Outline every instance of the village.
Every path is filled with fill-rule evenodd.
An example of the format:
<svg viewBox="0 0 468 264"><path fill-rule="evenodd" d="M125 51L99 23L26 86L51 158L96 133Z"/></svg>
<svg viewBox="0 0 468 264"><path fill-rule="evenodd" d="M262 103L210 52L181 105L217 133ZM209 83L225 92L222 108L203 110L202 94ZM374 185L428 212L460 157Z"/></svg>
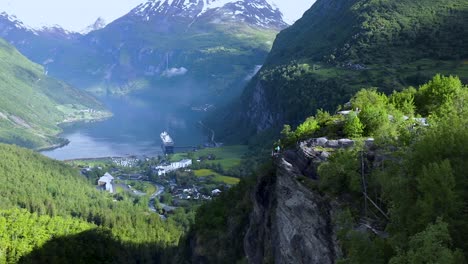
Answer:
<svg viewBox="0 0 468 264"><path fill-rule="evenodd" d="M224 161L222 153L218 159L215 154L205 154L211 151L208 149L198 155L191 153L180 153L172 155L153 157L140 156L116 157L69 161L71 165L80 169L82 175L86 177L97 189L109 193L117 203L123 196L136 197L147 197L149 210L160 214L164 219L179 207L187 209L198 206L220 195L239 182L239 178L222 175L211 168L219 168Z"/></svg>

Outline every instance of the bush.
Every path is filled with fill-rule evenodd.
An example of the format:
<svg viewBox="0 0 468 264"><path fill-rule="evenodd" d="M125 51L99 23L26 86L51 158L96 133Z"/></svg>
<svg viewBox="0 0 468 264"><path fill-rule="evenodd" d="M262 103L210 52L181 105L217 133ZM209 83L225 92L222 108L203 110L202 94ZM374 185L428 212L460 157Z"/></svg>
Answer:
<svg viewBox="0 0 468 264"><path fill-rule="evenodd" d="M388 125L389 121L388 114L384 107L375 106L370 104L369 106L364 107L361 111L358 116L360 120L364 126L364 134L367 136L373 136L378 133L381 127Z"/></svg>
<svg viewBox="0 0 468 264"><path fill-rule="evenodd" d="M295 135L298 140L304 139L310 137L314 134L314 132L320 128L317 121L314 117L308 117L305 122L298 126L295 132Z"/></svg>
<svg viewBox="0 0 468 264"><path fill-rule="evenodd" d="M347 117L344 128L344 131L347 137L354 138L361 137L363 133L364 129L364 125L361 122L358 116L353 112L351 112Z"/></svg>

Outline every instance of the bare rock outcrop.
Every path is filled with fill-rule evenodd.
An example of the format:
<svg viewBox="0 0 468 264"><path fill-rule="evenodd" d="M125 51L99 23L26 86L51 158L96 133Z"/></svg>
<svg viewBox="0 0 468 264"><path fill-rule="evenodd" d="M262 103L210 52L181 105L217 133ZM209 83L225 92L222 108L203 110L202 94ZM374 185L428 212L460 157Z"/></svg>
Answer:
<svg viewBox="0 0 468 264"><path fill-rule="evenodd" d="M276 174L259 179L255 193L253 194L254 208L250 218L250 225L244 240L244 247L248 263L298 263L311 264L318 263L322 264L335 263L340 255L340 250L337 242L335 229L332 220L332 216L337 209L336 205L316 191L306 188L296 178L304 176L312 179L316 178L316 167L330 154L323 154L327 151L314 151L315 142L303 142L297 151L288 151L276 158Z"/></svg>

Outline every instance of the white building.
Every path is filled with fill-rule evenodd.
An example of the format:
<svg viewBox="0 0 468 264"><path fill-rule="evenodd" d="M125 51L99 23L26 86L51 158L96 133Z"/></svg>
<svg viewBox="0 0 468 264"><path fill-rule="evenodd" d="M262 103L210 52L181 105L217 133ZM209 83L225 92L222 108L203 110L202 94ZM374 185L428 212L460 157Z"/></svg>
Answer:
<svg viewBox="0 0 468 264"><path fill-rule="evenodd" d="M190 159L185 159L180 161L171 163L171 164L164 166L157 166L156 169L158 176L161 176L166 174L166 173L191 166L192 164L192 160Z"/></svg>
<svg viewBox="0 0 468 264"><path fill-rule="evenodd" d="M192 165L192 160L190 159L186 159L182 160L178 162L171 163L171 166L175 169L185 168Z"/></svg>
<svg viewBox="0 0 468 264"><path fill-rule="evenodd" d="M113 183L114 177L110 174L107 171L98 181L98 185L104 187L107 192L113 193L114 192L113 187Z"/></svg>

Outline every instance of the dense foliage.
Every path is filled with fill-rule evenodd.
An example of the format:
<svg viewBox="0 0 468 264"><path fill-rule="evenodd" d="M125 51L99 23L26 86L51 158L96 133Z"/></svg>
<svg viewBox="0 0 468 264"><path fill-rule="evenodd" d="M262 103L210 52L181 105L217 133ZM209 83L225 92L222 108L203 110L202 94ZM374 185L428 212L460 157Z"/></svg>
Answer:
<svg viewBox="0 0 468 264"><path fill-rule="evenodd" d="M271 63L285 63L292 59L309 59L334 63L352 62L367 65L377 64L381 65L392 64L396 66L401 63L413 61L423 58L445 59L452 59L456 60L466 58L468 54L464 44L467 40L466 29L468 3L462 0L453 0L449 1L441 0L401 0L397 2L388 0L372 0L368 1L355 0L351 1L317 1L294 26L287 29L279 34L268 60Z"/></svg>
<svg viewBox="0 0 468 264"><path fill-rule="evenodd" d="M383 95L371 90L359 92L352 100L353 106L359 106L362 110L359 115L368 107L385 110L398 109L402 111L414 110L416 115L421 114L427 115L427 125L416 126L420 119L409 119L405 122L395 122L396 115L380 114L390 121L386 123L363 122L365 127L372 126L370 132L376 139L376 143L372 148L360 146L348 151L339 151L319 167L320 181L319 185L322 191L339 196L352 195L353 199L347 199L347 217L342 217L338 222L342 228L340 238L345 251L344 263L425 263L462 263L468 252L467 200L468 187L466 178L468 147L468 108L466 104L468 97L468 87L464 86L458 78L437 75L429 82L416 89L410 88L400 93L394 93L389 100ZM363 219L382 232L357 232L354 227L359 226Z"/></svg>
<svg viewBox="0 0 468 264"><path fill-rule="evenodd" d="M21 257L31 252L35 249L43 245L52 238L62 236L71 235L91 229L94 225L76 219L59 217L52 217L45 215L39 216L38 214L30 213L25 210L13 209L0 211L0 263L17 263Z"/></svg>
<svg viewBox="0 0 468 264"><path fill-rule="evenodd" d="M5 212L1 214L1 221L12 228L7 228L0 236L0 258L7 259L8 264L14 262L19 258L29 253L34 249L37 256L44 254L51 256L58 254L62 261L68 258L63 252L71 252L73 248L88 247L87 243L92 244L97 252L106 251L107 245L92 242L94 238L100 237L104 240L114 241L114 245L120 247L128 247L127 251L122 251L122 255L115 253L116 260L130 252L140 252L132 256L132 262L143 259L152 259L157 260L161 255L161 249L177 244L182 228L178 227L173 218L163 222L157 214L148 212L148 198L119 194L115 197L105 192L99 191L82 176L72 168L60 162L51 160L31 151L8 145L0 145L0 178L2 182L0 186L0 206ZM61 251L61 244L49 244L49 240L60 236L72 236L68 251ZM95 228L100 230L81 236L80 232ZM55 251L39 251L41 246L46 246ZM59 241L67 241L67 237L62 237ZM76 256L86 257L86 254ZM61 262L58 258L55 263ZM19 211L14 208L24 209ZM60 228L56 227L60 222Z"/></svg>

